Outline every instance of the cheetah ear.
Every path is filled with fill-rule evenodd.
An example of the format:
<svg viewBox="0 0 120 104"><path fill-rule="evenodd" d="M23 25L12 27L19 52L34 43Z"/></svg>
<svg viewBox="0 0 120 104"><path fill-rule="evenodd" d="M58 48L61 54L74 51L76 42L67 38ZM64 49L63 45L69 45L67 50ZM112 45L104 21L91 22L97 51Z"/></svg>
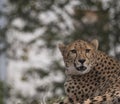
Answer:
<svg viewBox="0 0 120 104"><path fill-rule="evenodd" d="M66 46L62 43L60 43L61 44L58 44L59 49L63 55L63 52L64 54L65 48Z"/></svg>
<svg viewBox="0 0 120 104"><path fill-rule="evenodd" d="M99 43L97 39L93 39L91 42L91 43L95 48L97 51L99 44Z"/></svg>

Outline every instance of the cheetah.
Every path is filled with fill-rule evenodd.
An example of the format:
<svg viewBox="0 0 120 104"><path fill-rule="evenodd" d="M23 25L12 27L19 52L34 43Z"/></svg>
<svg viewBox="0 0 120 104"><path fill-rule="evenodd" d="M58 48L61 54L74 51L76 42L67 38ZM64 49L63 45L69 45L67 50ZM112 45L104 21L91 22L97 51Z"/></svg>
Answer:
<svg viewBox="0 0 120 104"><path fill-rule="evenodd" d="M60 104L120 104L120 62L117 60L109 56L103 52L99 50L98 49L99 43L97 39L95 39L91 41L90 42L82 40L77 40L67 45L61 44L59 44L59 49L61 53L62 54L66 69L65 72L66 76L66 80L64 84L65 94L66 92L67 97L64 101L59 103Z"/></svg>

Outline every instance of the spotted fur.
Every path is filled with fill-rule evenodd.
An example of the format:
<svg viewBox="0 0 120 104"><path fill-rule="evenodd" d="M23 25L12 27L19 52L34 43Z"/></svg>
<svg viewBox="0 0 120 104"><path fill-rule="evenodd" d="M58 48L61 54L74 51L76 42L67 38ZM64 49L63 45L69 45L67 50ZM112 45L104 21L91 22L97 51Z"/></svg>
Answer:
<svg viewBox="0 0 120 104"><path fill-rule="evenodd" d="M66 96L67 94L67 99L64 99L66 100L60 103L61 104L120 104L120 62L119 62L115 59L107 55L103 52L98 50L98 41L96 40L90 41L92 42L87 42L82 40L78 40L68 45L61 44L60 43L59 48L62 54L66 68L65 72L67 77L64 85Z"/></svg>

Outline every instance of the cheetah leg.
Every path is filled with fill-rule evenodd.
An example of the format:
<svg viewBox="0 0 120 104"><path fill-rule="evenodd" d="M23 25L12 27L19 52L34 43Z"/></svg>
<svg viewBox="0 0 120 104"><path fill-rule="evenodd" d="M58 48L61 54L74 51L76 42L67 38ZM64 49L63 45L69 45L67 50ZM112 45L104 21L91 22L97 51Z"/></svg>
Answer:
<svg viewBox="0 0 120 104"><path fill-rule="evenodd" d="M87 99L86 102L85 100L83 104L120 104L120 91L117 91L113 93L108 94L110 93L106 94L102 95L104 96L97 96L93 98Z"/></svg>

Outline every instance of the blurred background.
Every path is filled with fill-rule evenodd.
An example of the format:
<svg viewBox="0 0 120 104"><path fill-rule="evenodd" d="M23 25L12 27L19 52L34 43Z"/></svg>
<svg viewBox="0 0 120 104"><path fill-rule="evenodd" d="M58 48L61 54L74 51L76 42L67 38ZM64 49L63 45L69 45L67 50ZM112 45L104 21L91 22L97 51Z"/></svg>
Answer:
<svg viewBox="0 0 120 104"><path fill-rule="evenodd" d="M73 41L77 39L90 40L96 38L99 40L100 44L99 50L100 49L108 54L120 59L120 0L0 0L0 104L43 104L47 99L52 98L59 96L64 96L63 84L65 80L64 68L64 64L60 53L58 49L57 44L61 42L68 43Z"/></svg>

